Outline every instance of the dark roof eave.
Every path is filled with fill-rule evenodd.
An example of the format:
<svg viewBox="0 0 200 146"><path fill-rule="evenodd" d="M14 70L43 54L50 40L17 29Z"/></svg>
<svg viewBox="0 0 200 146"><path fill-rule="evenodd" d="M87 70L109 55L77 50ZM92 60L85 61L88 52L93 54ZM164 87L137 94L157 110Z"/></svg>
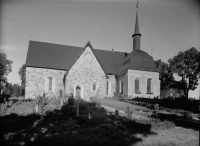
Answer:
<svg viewBox="0 0 200 146"><path fill-rule="evenodd" d="M135 70L144 71L155 72L159 73L159 71L152 70L148 70L138 69L132 69L128 68L128 70ZM125 70L127 70L125 69L121 71L118 73L118 74L124 71Z"/></svg>
<svg viewBox="0 0 200 146"><path fill-rule="evenodd" d="M69 71L67 69L63 69L55 68L45 67L41 67L35 66L25 65L25 67L40 68L47 69L60 70L65 71Z"/></svg>

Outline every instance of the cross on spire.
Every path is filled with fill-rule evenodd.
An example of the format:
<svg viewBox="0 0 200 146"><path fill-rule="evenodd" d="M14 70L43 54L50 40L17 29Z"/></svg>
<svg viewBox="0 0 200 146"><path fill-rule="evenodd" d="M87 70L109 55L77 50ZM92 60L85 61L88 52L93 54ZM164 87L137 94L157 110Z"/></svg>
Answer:
<svg viewBox="0 0 200 146"><path fill-rule="evenodd" d="M139 2L137 0L136 8L138 8L138 6Z"/></svg>

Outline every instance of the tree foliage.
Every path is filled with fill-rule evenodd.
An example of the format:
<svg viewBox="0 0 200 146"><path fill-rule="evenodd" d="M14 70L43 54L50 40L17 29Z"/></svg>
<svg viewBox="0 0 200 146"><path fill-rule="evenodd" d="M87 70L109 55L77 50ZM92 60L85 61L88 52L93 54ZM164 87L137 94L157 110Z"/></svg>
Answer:
<svg viewBox="0 0 200 146"><path fill-rule="evenodd" d="M167 86L174 82L173 72L171 70L168 64L164 62L161 61L161 59L157 60L156 59L155 63L158 69L159 69L161 84L161 89L162 89Z"/></svg>
<svg viewBox="0 0 200 146"><path fill-rule="evenodd" d="M6 84L7 80L6 76L12 71L12 65L13 61L7 59L7 57L5 53L0 53L0 92L2 88L3 90L4 85Z"/></svg>
<svg viewBox="0 0 200 146"><path fill-rule="evenodd" d="M184 92L186 97L188 98L188 96L189 90L193 90L196 89L197 85L198 85L198 81L200 77L200 53L196 48L192 47L184 52L180 52L175 56L172 58L171 58L168 60L171 70L175 73L182 78L181 82L184 86Z"/></svg>
<svg viewBox="0 0 200 146"><path fill-rule="evenodd" d="M20 85L18 84L6 83L6 84L3 91L3 95L7 97L17 97L22 96L22 90Z"/></svg>
<svg viewBox="0 0 200 146"><path fill-rule="evenodd" d="M25 85L26 71L26 67L24 63L18 72L19 75L21 80L22 96L23 95L24 97L25 93Z"/></svg>

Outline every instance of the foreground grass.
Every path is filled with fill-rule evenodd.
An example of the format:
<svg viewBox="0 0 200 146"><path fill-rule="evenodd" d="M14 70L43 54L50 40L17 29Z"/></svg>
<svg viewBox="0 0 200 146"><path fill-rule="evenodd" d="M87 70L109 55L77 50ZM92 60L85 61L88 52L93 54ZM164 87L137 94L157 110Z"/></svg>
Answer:
<svg viewBox="0 0 200 146"><path fill-rule="evenodd" d="M191 129L187 129L179 127L176 127L174 128L162 130L158 130L156 131L157 135L151 135L147 137L142 136L144 135L138 134L137 137L142 139L142 141L137 143L136 146L199 146L199 131L195 131Z"/></svg>
<svg viewBox="0 0 200 146"><path fill-rule="evenodd" d="M156 134L150 131L152 125L133 122L128 122L123 119L118 120L120 121L115 121L112 116L108 116L105 111L94 106L90 105L91 106L80 105L80 116L76 117L75 114L75 110L66 106L65 106L60 110L48 113L46 116L35 115L35 114L27 116L19 116L15 114L0 117L1 123L1 133L3 145L60 145L68 145L72 146L77 145L115 145L123 146L134 144L142 140L136 137L135 134L147 135ZM88 113L90 112L92 118L90 121L88 118Z"/></svg>
<svg viewBox="0 0 200 146"><path fill-rule="evenodd" d="M71 107L67 106L61 107L63 109L50 112L44 116L36 115L34 114L26 116L21 116L14 114L9 115L0 117L1 132L2 142L3 145L18 145L22 146L27 145L60 145L58 146L66 145L73 146L77 145L98 146L110 146L114 145L118 146L139 145L137 146L146 145L157 145L175 145L179 146L184 145L197 145L199 136L197 131L182 128L178 130L172 123L168 122L161 122L156 120L146 121L128 121L124 118L120 118L119 120L115 120L113 116L108 116L105 110L96 107L95 104L84 103L80 105L80 116L76 117L75 114L75 110ZM92 114L91 115L92 119L88 120L88 113Z"/></svg>

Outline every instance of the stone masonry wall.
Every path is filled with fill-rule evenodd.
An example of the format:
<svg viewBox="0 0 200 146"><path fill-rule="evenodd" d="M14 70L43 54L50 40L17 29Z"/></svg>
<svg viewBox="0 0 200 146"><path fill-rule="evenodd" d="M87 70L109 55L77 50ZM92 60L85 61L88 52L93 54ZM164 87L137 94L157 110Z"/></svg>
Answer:
<svg viewBox="0 0 200 146"><path fill-rule="evenodd" d="M89 46L88 46L81 55L69 71L69 73L67 77L66 86L67 93L73 93L74 95L76 94L75 91L77 85L79 85L81 88L81 94L83 99L88 100L89 98L97 95L99 97L106 97L106 78L105 74L95 56ZM93 92L92 89L92 82L96 82L98 88L96 92Z"/></svg>
<svg viewBox="0 0 200 146"><path fill-rule="evenodd" d="M63 77L66 71L61 70L47 69L42 68L26 67L26 83L25 94L25 98L34 98L40 95L42 96L44 91L47 90L48 86L47 79L50 75L51 76L53 77L53 84L54 92L50 93L53 94L55 96L59 96L60 94L60 90L63 90ZM47 91L46 92L48 95Z"/></svg>
<svg viewBox="0 0 200 146"><path fill-rule="evenodd" d="M158 97L156 96L160 97L160 86L159 73L155 72L142 71L132 70L128 70L128 96L129 96L133 98L138 96L139 97L143 97L147 98L151 97L149 98ZM153 80L153 84L152 89L153 94L147 94L147 79L150 78ZM140 79L140 90L141 94L135 94L135 79L138 78Z"/></svg>

